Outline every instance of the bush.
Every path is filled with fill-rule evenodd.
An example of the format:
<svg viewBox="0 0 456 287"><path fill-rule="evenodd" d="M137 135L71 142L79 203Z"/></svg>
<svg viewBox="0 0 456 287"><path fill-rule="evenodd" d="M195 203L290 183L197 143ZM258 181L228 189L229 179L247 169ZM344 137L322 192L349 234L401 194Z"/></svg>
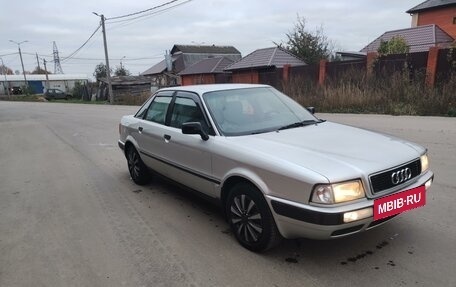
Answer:
<svg viewBox="0 0 456 287"><path fill-rule="evenodd" d="M426 86L424 73L417 73L413 76L405 67L404 71L374 75L367 77L364 71L352 69L340 75L335 79L328 79L324 86L317 85L313 80L299 77L292 77L288 83L283 85L285 93L292 97L304 106L315 106L319 112L362 113L373 113L399 115L456 116L456 75L453 73L449 80L438 84L434 89Z"/></svg>

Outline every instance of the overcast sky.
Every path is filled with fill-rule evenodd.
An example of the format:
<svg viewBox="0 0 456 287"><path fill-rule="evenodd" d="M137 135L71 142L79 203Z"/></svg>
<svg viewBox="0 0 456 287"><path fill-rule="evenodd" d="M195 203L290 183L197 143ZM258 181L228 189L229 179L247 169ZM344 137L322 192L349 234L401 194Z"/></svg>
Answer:
<svg viewBox="0 0 456 287"><path fill-rule="evenodd" d="M106 21L108 47L111 67L118 66L122 57L124 66L135 76L162 60L165 50L170 50L174 44L234 45L244 56L256 49L273 46L273 42L280 42L286 39L286 33L293 28L297 14L306 19L308 29L312 30L321 25L329 39L334 41L339 50L358 51L385 31L410 27L411 16L404 12L424 1L418 0L321 0L317 1L298 0L179 0L166 7L181 4L173 8L142 18L130 20L134 17ZM49 0L12 1L2 0L0 4L0 54L6 66L14 70L21 70L17 46L8 40L19 42L26 40L21 46L26 71L31 71L37 66L35 53L51 62L53 49L53 40L57 45L65 74L88 74L91 78L96 65L104 60L103 42L101 28L92 38L73 58L64 60L83 44L96 29L101 19L91 12L103 14L108 18L124 15L147 9L171 1L169 0L96 0L92 1L80 0L75 1ZM48 70L54 73L54 63L48 63ZM129 20L124 22L118 20Z"/></svg>

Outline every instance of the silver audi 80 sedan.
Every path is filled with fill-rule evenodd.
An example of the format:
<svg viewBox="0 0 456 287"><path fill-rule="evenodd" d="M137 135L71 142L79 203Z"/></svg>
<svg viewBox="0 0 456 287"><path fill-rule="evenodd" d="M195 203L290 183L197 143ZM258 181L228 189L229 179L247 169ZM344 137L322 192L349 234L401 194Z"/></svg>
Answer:
<svg viewBox="0 0 456 287"><path fill-rule="evenodd" d="M136 114L122 117L119 127L120 139L118 143L126 157L131 177L136 184L145 184L150 178L149 171L153 171L189 188L200 192L220 202L233 233L241 245L253 251L263 251L277 244L281 238L297 238L302 237L318 239L336 238L367 230L387 221L401 212L424 205L426 192L433 180L425 147L388 135L322 120L313 115L313 109L303 107L282 93L267 85L233 84L218 84L165 88L158 91L146 101Z"/></svg>

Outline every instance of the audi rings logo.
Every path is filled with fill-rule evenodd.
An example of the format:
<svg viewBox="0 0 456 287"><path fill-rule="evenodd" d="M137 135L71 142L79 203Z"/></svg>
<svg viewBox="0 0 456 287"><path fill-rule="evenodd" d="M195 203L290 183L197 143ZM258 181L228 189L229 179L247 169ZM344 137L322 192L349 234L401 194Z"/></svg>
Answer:
<svg viewBox="0 0 456 287"><path fill-rule="evenodd" d="M397 171L392 173L391 176L392 183L395 185L402 183L408 180L412 177L412 173L410 169L411 168L405 168L401 170L399 170Z"/></svg>

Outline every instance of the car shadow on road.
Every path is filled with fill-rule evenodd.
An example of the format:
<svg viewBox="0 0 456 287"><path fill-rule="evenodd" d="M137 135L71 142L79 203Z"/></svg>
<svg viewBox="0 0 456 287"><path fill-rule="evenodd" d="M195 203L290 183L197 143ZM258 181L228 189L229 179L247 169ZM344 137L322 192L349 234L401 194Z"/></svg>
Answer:
<svg viewBox="0 0 456 287"><path fill-rule="evenodd" d="M293 239L283 239L280 245L259 255L263 260L272 261L278 261L284 264L295 265L303 265L307 267L317 265L321 267L328 266L337 266L341 267L356 264L363 264L373 259L380 257L387 264L392 266L396 263L389 259L385 261L386 256L392 252L388 250L398 237L397 230L400 230L401 223L395 219L387 223L372 230L347 237L329 240ZM236 240L232 234L228 224L224 218L221 206L215 202L195 191L192 191L174 182L160 176L154 176L153 181L146 186L146 193L158 193L167 200L175 201L176 205L189 207L202 217L208 217L208 224L213 224L219 231L229 236L229 240ZM136 192L141 189L132 191Z"/></svg>

